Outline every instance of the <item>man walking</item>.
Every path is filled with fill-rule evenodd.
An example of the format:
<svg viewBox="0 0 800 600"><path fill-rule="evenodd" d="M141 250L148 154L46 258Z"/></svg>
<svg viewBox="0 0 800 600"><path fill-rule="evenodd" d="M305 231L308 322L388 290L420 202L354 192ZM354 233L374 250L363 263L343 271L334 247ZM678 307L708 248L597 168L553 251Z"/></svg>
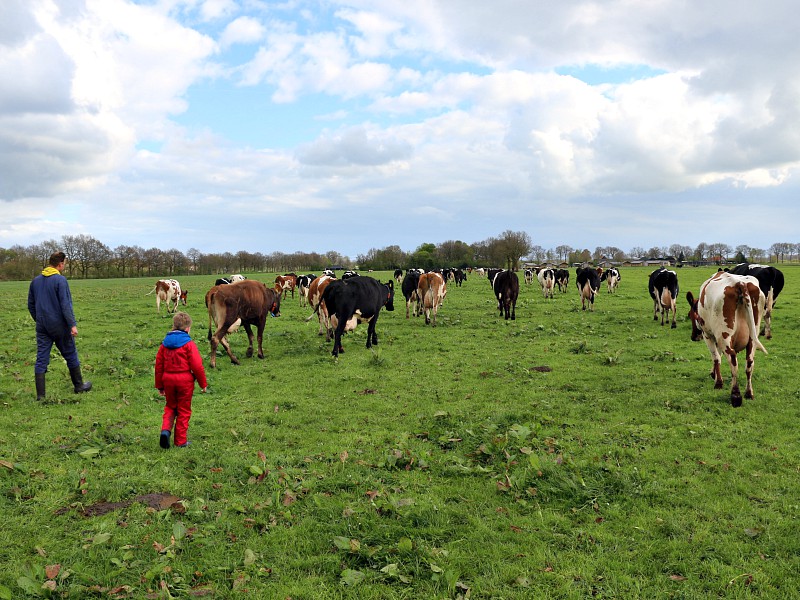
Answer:
<svg viewBox="0 0 800 600"><path fill-rule="evenodd" d="M71 294L67 280L62 274L67 259L63 252L55 252L50 257L48 266L30 283L28 299L28 310L36 323L37 357L34 369L37 399L41 401L45 399L45 376L49 365L52 346L55 345L67 363L75 393L88 392L92 386L91 381L83 382L75 340L78 333L75 316L73 311Z"/></svg>

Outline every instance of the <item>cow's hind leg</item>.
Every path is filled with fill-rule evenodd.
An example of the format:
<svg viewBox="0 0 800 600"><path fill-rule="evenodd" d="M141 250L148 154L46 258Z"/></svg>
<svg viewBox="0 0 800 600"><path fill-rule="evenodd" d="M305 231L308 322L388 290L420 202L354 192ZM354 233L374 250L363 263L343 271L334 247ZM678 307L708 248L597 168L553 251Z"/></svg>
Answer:
<svg viewBox="0 0 800 600"><path fill-rule="evenodd" d="M746 388L744 396L747 399L753 399L754 397L752 386L752 377L754 366L755 345L751 342L747 344L746 355Z"/></svg>
<svg viewBox="0 0 800 600"><path fill-rule="evenodd" d="M742 403L742 397L738 382L738 362L736 354L732 349L726 349L726 354L729 362L731 373L731 403L733 407L739 407Z"/></svg>
<svg viewBox="0 0 800 600"><path fill-rule="evenodd" d="M266 320L266 312L264 318L260 320L257 326L257 333L258 353L257 355L259 359L264 359L263 344L263 334L265 326Z"/></svg>
<svg viewBox="0 0 800 600"><path fill-rule="evenodd" d="M246 357L250 358L253 356L254 346L254 337L250 323L244 325L249 341L249 345L246 353Z"/></svg>

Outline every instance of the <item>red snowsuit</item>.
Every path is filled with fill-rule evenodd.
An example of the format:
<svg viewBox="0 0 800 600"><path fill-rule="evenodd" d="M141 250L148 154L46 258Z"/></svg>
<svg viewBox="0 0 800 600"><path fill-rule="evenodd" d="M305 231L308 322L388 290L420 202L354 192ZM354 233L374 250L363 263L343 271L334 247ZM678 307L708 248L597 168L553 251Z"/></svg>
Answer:
<svg viewBox="0 0 800 600"><path fill-rule="evenodd" d="M188 427L191 414L191 405L195 379L203 390L208 386L201 356L197 347L185 331L175 330L168 333L157 354L155 369L155 386L159 391L163 391L166 399L162 422L162 430L172 431L174 423L174 444L178 446L186 444Z"/></svg>

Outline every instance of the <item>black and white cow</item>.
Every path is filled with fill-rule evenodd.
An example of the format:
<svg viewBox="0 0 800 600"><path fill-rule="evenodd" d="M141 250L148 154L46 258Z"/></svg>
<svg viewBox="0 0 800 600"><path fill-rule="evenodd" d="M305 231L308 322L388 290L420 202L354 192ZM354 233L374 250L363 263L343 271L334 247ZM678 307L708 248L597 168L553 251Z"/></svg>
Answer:
<svg viewBox="0 0 800 600"><path fill-rule="evenodd" d="M346 280L353 277L359 276L358 272L353 270L346 270L342 275L341 280Z"/></svg>
<svg viewBox="0 0 800 600"><path fill-rule="evenodd" d="M618 269L613 267L604 271L601 277L601 281L606 281L608 293L614 293L616 290L621 279L621 276Z"/></svg>
<svg viewBox="0 0 800 600"><path fill-rule="evenodd" d="M755 264L741 263L730 269L724 269L732 274L755 277L759 281L759 286L765 297L766 302L763 320L764 324L764 336L768 339L772 339L771 326L771 314L778 296L784 287L784 274L778 269L771 266Z"/></svg>
<svg viewBox="0 0 800 600"><path fill-rule="evenodd" d="M569 271L565 269L557 269L555 272L555 280L557 285L562 293L566 293L568 288L569 280Z"/></svg>
<svg viewBox="0 0 800 600"><path fill-rule="evenodd" d="M466 273L461 269L457 268L453 270L453 278L455 283L459 288L466 281L467 277Z"/></svg>
<svg viewBox="0 0 800 600"><path fill-rule="evenodd" d="M403 276L403 270L398 268L394 270L394 272L393 276L396 283L401 283Z"/></svg>
<svg viewBox="0 0 800 600"><path fill-rule="evenodd" d="M676 272L668 270L664 267L660 267L651 273L649 279L648 287L650 295L654 302L654 320L658 320L659 311L661 314L661 325L665 325L665 318L669 320L669 312L672 311L672 315L671 328L676 328L676 324L677 296L679 292L679 286Z"/></svg>
<svg viewBox="0 0 800 600"><path fill-rule="evenodd" d="M553 269L549 268L544 268L538 271L537 278L539 282L545 299L549 298L554 299L555 277L555 273Z"/></svg>
<svg viewBox="0 0 800 600"><path fill-rule="evenodd" d="M576 284L581 297L582 310L586 310L587 303L591 312L593 311L594 301L600 286L600 275L597 270L590 267L576 268Z"/></svg>
<svg viewBox="0 0 800 600"><path fill-rule="evenodd" d="M419 298L417 290L420 274L415 270L409 269L402 281L401 288L406 304L406 318L409 319L409 311L413 312L413 316L418 316L419 312Z"/></svg>
<svg viewBox="0 0 800 600"><path fill-rule="evenodd" d="M525 283L529 285L532 284L533 279L535 275L535 273L533 269L527 269L527 267L524 271L524 279Z"/></svg>
<svg viewBox="0 0 800 600"><path fill-rule="evenodd" d="M387 311L393 311L394 286L392 280L384 284L370 277L362 276L353 276L345 280L332 281L325 289L322 295L331 320L331 324L334 328L334 338L333 357L344 352L341 342L341 338L346 329L353 330L358 322L368 322L366 348L379 344L375 328L381 308L385 306Z"/></svg>
<svg viewBox="0 0 800 600"><path fill-rule="evenodd" d="M309 289L311 284L317 277L313 274L309 274L303 275L297 277L296 285L298 289L300 297L300 305L301 307L305 306L308 301Z"/></svg>
<svg viewBox="0 0 800 600"><path fill-rule="evenodd" d="M490 269L488 275L490 281L494 292L495 297L498 301L498 309L505 319L515 320L515 308L519 292L519 280L517 275L513 271L496 269Z"/></svg>

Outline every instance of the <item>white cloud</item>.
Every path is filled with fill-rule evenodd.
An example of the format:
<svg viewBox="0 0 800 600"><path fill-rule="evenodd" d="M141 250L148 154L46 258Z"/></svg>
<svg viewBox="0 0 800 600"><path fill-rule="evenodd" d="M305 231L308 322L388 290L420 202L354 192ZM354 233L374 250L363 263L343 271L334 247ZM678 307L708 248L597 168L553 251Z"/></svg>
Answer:
<svg viewBox="0 0 800 600"><path fill-rule="evenodd" d="M266 30L263 24L258 20L252 17L242 16L228 23L220 37L220 44L223 48L228 47L234 44L248 44L258 42L264 38Z"/></svg>
<svg viewBox="0 0 800 600"><path fill-rule="evenodd" d="M95 186L105 175L122 166L132 152L137 139L162 136L165 117L184 110L185 104L181 98L188 85L204 73L202 60L214 51L213 42L161 15L154 8L137 6L120 0L89 0L83 10L65 14L50 0L38 0L28 4L28 16L37 23L25 40L17 39L17 47L0 55L0 74L21 82L0 92L0 149L3 157L0 198L7 200L28 196L42 196Z"/></svg>
<svg viewBox="0 0 800 600"><path fill-rule="evenodd" d="M302 164L312 166L328 166L332 167L356 165L374 166L409 158L412 149L408 143L400 139L394 139L379 132L377 134L368 132L365 127L356 127L343 132L337 135L326 135L312 143L298 148L298 159Z"/></svg>
<svg viewBox="0 0 800 600"><path fill-rule="evenodd" d="M640 245L675 228L667 219L685 219L685 196L732 214L765 198L785 231L796 232L797 210L782 198L792 197L800 158L800 43L789 26L796 8L789 1L771 0L764 7L722 2L569 2L503 0L493 3L416 0L350 0L333 3L175 0L139 4L126 0L7 0L0 29L0 81L14 81L0 88L0 197L16 207L46 204L48 195L77 208L74 229L94 234L158 230L165 210L185 208L190 214L187 237L197 231L200 245L207 215L225 214L247 222L242 245L268 223L271 232L297 223L311 212L337 230L368 204L374 219L390 218L398 230L429 237L438 231L400 220L397 213L447 215L450 230L440 238L484 239L534 215L549 223L547 233L568 244L580 216L591 212L592 222L582 229L598 236L613 230L602 219L630 217ZM583 74L635 65L652 75L594 86L556 71ZM31 208L29 220L20 209L0 231L0 240L35 234L41 214ZM254 142L232 142L249 125L266 133ZM228 80L250 89L229 93ZM596 243L625 246L626 242L607 238ZM157 212L147 213L142 198L150 199ZM691 232L698 242L709 235L700 229ZM773 236L765 223L758 235ZM354 233L346 242L364 241Z"/></svg>
<svg viewBox="0 0 800 600"><path fill-rule="evenodd" d="M210 21L219 19L235 13L238 8L236 2L233 0L205 0L200 7L200 12L204 21Z"/></svg>

